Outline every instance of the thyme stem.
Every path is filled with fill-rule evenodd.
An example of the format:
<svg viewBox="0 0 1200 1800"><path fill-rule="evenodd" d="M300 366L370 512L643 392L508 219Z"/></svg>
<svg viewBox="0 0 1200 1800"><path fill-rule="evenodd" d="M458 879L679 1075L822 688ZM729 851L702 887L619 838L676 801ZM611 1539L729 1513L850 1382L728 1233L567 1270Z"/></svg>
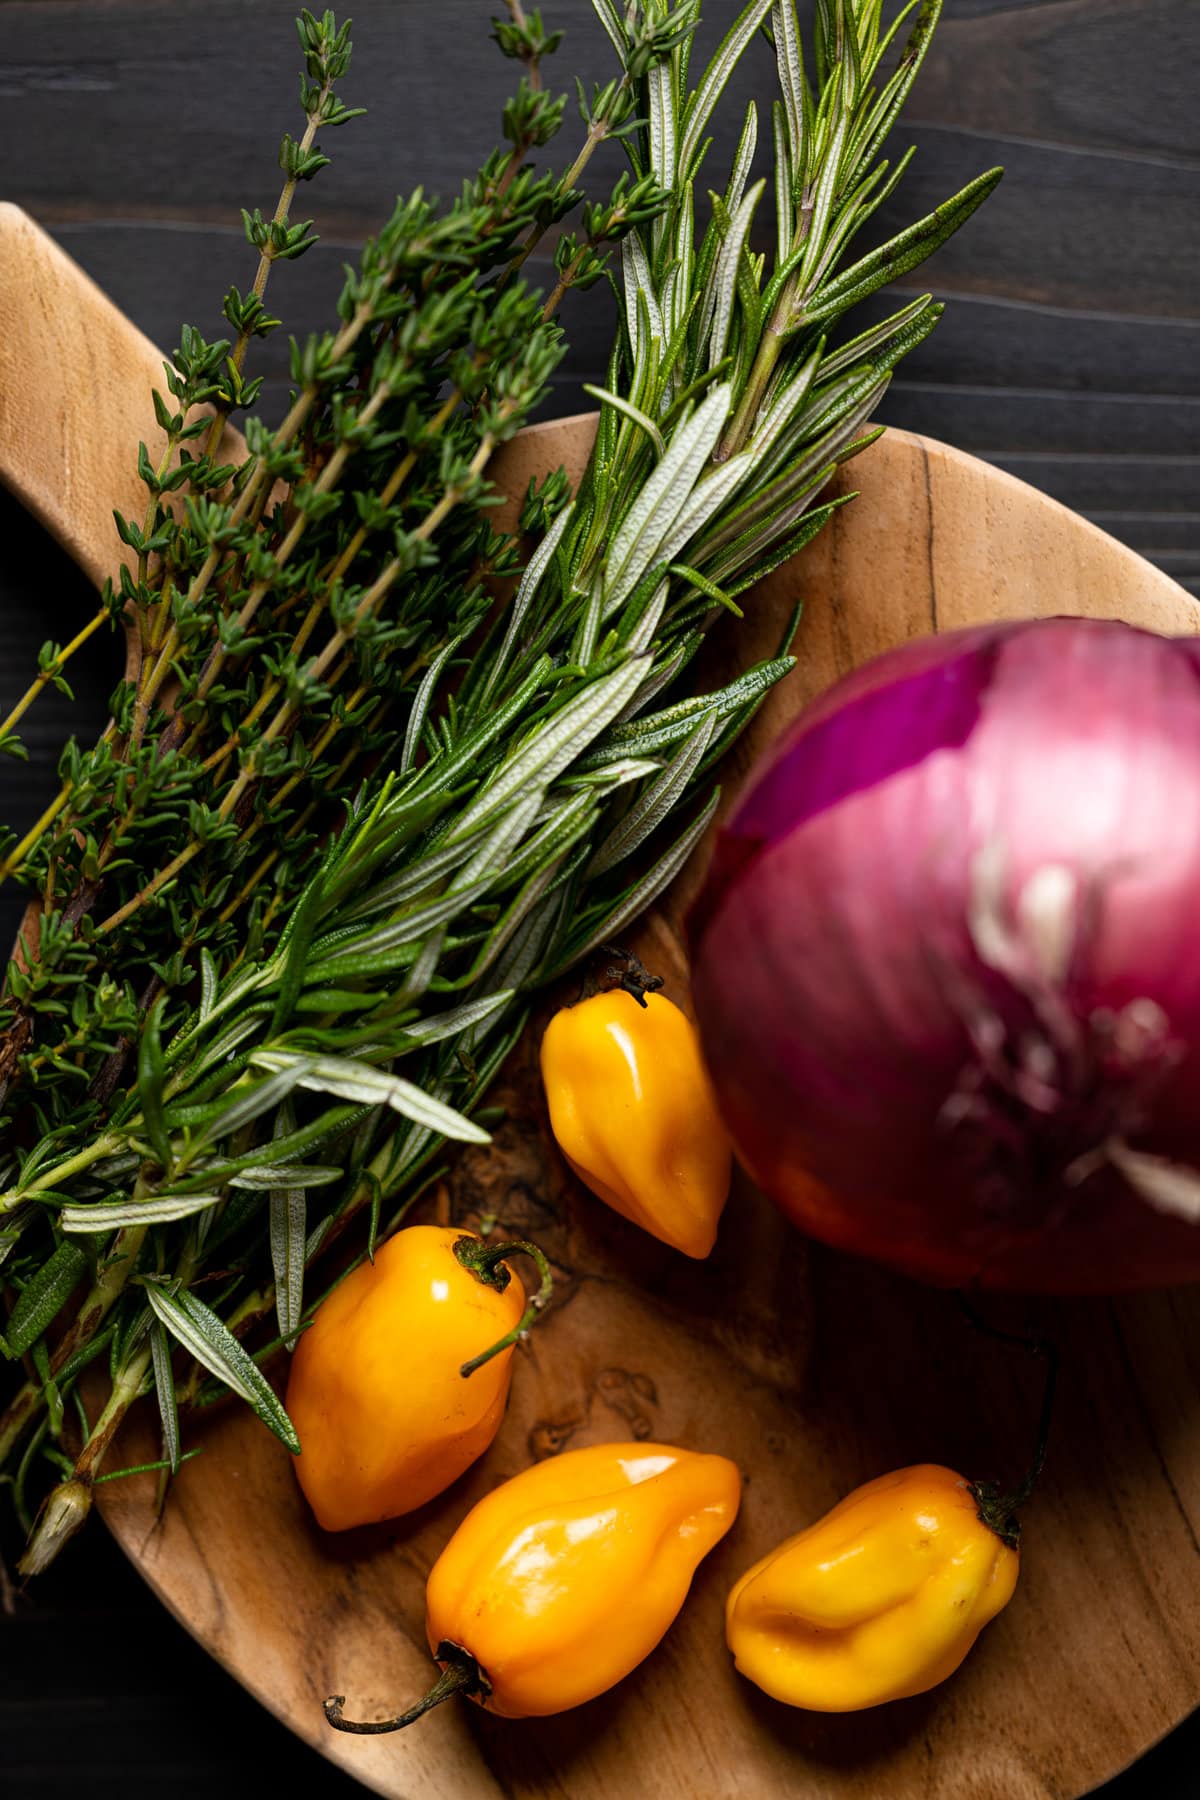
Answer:
<svg viewBox="0 0 1200 1800"><path fill-rule="evenodd" d="M0 739L6 738L44 689L61 671L62 666L87 642L102 625L109 622L108 609L101 609L89 620L61 651L56 659L53 669L40 672L32 681L0 726Z"/></svg>

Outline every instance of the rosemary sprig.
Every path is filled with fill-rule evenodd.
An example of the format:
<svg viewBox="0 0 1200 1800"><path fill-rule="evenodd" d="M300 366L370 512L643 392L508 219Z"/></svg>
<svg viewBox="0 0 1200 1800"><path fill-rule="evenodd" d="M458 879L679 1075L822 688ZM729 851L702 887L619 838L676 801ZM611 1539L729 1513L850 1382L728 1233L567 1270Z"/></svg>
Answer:
<svg viewBox="0 0 1200 1800"><path fill-rule="evenodd" d="M0 1468L49 1419L46 1446L87 1358L105 1343L112 1385L102 1416L34 1534L30 1566L41 1566L80 1520L101 1459L137 1393L157 1386L167 1463L179 1460L178 1408L209 1396L200 1368L250 1403L287 1443L292 1430L258 1368L312 1314L305 1274L328 1243L365 1212L368 1247L410 1207L447 1140L482 1140L478 1109L538 990L613 936L664 888L700 837L716 803L710 771L791 660L781 653L719 690L697 691L686 672L707 631L767 569L795 553L841 503L821 499L831 473L878 435L868 424L897 361L933 328L941 309L926 296L844 344L828 341L844 313L955 230L999 177L994 170L884 248L848 262L849 245L897 178L878 154L925 53L940 5L927 0L890 75L882 0L829 0L818 9L809 81L791 0L750 0L695 87L688 64L699 5L594 3L622 71L586 111L587 133L623 137L630 179L557 246L560 287L596 278L605 246L620 240L622 307L591 461L574 497L557 477L528 497L523 522L537 542L512 599L492 615L480 584L452 599L480 558L507 572L515 552L483 527L485 459L545 379L550 327L511 272L569 191L492 159L464 215L407 203L346 288L342 330L296 353L297 401L281 429L248 428L249 462L189 504L171 580L205 618L181 693L185 747L212 722L209 768L225 785L201 818L169 816L151 877L139 836L163 792L139 795L106 860L59 843L54 863L117 900L126 856L137 884L105 922L80 909L39 996L114 938L130 957L164 910L181 965L120 1018L138 1056L70 1129L51 1111L0 1195L18 1298L8 1348L41 1348L0 1425ZM748 185L759 122L751 106L731 176L698 229L696 201L709 120L740 53L768 22L777 54L774 266L751 246L765 184ZM312 774L345 738L328 685L339 667L380 729L370 748L380 766L322 851ZM288 632L300 611L326 599L330 636L302 664L228 633L256 589ZM545 92L530 72L548 43L539 18L513 5L500 44L527 67L509 138L540 142ZM289 870L291 899L273 910L255 878L242 884L238 947L211 925L252 855ZM171 881L200 866L204 914L171 914ZM320 478L336 457L368 484L350 496ZM203 682L214 653L232 661L244 683ZM331 573L364 528L369 566ZM401 448L415 483L382 499ZM263 810L282 793L292 839ZM154 727L172 754L175 728L159 704ZM443 418L435 379L453 381L454 409ZM254 849L229 867L220 852L236 838ZM288 502L257 506L270 483L283 483ZM431 360L414 356L413 335L437 338ZM439 418L433 445L408 420ZM177 1378L168 1340L194 1360ZM256 1328L274 1311L277 1336L260 1343ZM83 1256L91 1283L72 1316ZM191 616L173 606L182 646Z"/></svg>

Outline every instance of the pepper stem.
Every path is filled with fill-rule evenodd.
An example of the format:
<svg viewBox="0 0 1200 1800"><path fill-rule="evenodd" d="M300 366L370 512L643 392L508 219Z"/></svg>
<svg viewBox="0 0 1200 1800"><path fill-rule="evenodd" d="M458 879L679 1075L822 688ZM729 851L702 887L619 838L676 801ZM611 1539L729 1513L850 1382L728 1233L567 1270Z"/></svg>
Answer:
<svg viewBox="0 0 1200 1800"><path fill-rule="evenodd" d="M531 1298L523 1315L515 1326L487 1349L460 1366L460 1375L466 1378L525 1335L548 1304L553 1289L553 1276L546 1255L535 1245L525 1240L511 1240L493 1245L465 1235L454 1244L454 1253L459 1263L484 1284L502 1292L508 1285L511 1275L504 1262L511 1255L523 1254L535 1261L540 1277L540 1288Z"/></svg>
<svg viewBox="0 0 1200 1800"><path fill-rule="evenodd" d="M988 1324L964 1294L958 1296L963 1310L974 1327L993 1338L1018 1345L1044 1360L1046 1369L1042 1400L1033 1455L1027 1470L1015 1488L1005 1493L994 1480L970 1483L970 1490L977 1503L978 1517L1010 1548L1017 1548L1020 1538L1020 1524L1017 1514L1030 1498L1041 1475L1046 1457L1054 1405L1059 1364L1059 1353L1056 1345L1048 1339L1012 1333Z"/></svg>
<svg viewBox="0 0 1200 1800"><path fill-rule="evenodd" d="M624 968L609 968L605 973L606 979L632 996L641 1007L646 1008L646 995L662 989L665 984L661 976L651 975L644 965L636 955L617 946L605 945L603 948L606 954L619 958L623 964Z"/></svg>
<svg viewBox="0 0 1200 1800"><path fill-rule="evenodd" d="M403 1729L457 1693L485 1698L491 1693L491 1686L478 1662L468 1651L450 1641L443 1641L437 1646L436 1659L445 1665L437 1681L423 1697L407 1710L389 1719L377 1721L357 1721L344 1719L342 1710L346 1698L341 1695L330 1696L324 1703L325 1718L330 1726L343 1732L365 1735L383 1734Z"/></svg>

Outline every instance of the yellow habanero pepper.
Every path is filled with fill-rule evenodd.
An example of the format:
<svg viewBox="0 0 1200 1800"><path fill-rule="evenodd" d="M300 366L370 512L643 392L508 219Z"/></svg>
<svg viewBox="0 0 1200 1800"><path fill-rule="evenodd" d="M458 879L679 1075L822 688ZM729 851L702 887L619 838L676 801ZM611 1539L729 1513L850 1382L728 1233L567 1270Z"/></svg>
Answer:
<svg viewBox="0 0 1200 1800"><path fill-rule="evenodd" d="M700 1053L698 1035L685 1014L664 996L649 991L640 999L617 987L560 1010L550 1022L541 1045L541 1067L553 1134L573 1170L592 1192L633 1223L693 1258L703 1258L711 1252L731 1179L731 1148Z"/></svg>
<svg viewBox="0 0 1200 1800"><path fill-rule="evenodd" d="M536 1464L494 1490L467 1515L435 1563L428 1580L426 1627L429 1645L444 1674L428 1695L406 1712L380 1722L354 1722L342 1718L343 1696L326 1701L326 1717L338 1729L366 1734L400 1729L455 1692L462 1692L501 1716L516 1718L557 1713L592 1699L622 1680L655 1648L679 1612L698 1564L730 1527L739 1508L741 1481L737 1466L723 1458L640 1441L585 1447Z"/></svg>
<svg viewBox="0 0 1200 1800"><path fill-rule="evenodd" d="M739 1671L770 1695L793 1706L824 1712L854 1711L926 1691L951 1675L966 1657L981 1630L1012 1598L1020 1565L1014 1525L985 1523L988 1501L962 1477L945 1467L924 1464L889 1473L856 1489L814 1525L783 1542L747 1572L733 1588L727 1602L726 1637Z"/></svg>
<svg viewBox="0 0 1200 1800"><path fill-rule="evenodd" d="M501 1423L510 1383L513 1345L549 1296L550 1278L545 1258L531 1245L511 1242L489 1245L461 1229L415 1226L398 1232L336 1287L299 1340L290 1370L286 1406L303 1446L294 1466L302 1489L323 1529L335 1531L403 1515L441 1492L489 1447ZM527 1309L525 1289L503 1259L518 1253L533 1255L544 1280Z"/></svg>

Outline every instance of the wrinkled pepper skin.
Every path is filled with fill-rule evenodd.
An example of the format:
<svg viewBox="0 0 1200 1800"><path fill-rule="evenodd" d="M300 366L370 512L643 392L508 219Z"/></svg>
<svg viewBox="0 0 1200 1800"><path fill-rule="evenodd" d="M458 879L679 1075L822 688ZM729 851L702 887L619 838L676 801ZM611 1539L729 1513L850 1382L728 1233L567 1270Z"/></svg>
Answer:
<svg viewBox="0 0 1200 1800"><path fill-rule="evenodd" d="M454 1244L473 1235L462 1230L416 1225L398 1232L335 1288L300 1339L292 1361L285 1404L302 1443L295 1473L321 1527L331 1532L405 1515L443 1491L489 1447L501 1423L510 1384L512 1348L506 1349L466 1379L459 1373L462 1364L500 1339L519 1322L526 1294L515 1270L503 1292L482 1282L455 1258Z"/></svg>
<svg viewBox="0 0 1200 1800"><path fill-rule="evenodd" d="M697 1032L685 1014L663 995L649 993L644 1009L630 993L615 988L558 1011L547 1028L541 1047L541 1065L553 1135L574 1171L592 1192L633 1223L692 1258L705 1258L712 1249L731 1180L731 1148L701 1056Z"/></svg>
<svg viewBox="0 0 1200 1800"><path fill-rule="evenodd" d="M729 1529L738 1511L742 1481L737 1466L723 1458L641 1441L586 1447L537 1463L490 1493L466 1517L431 1570L427 1588L427 1632L431 1651L447 1641L462 1648L479 1664L491 1689L481 1701L496 1714L512 1718L553 1714L590 1700L623 1679L655 1648L681 1609L698 1563Z"/></svg>
<svg viewBox="0 0 1200 1800"><path fill-rule="evenodd" d="M885 1475L854 1490L817 1523L780 1544L742 1577L728 1596L726 1637L739 1671L774 1698L796 1707L825 1712L854 1711L923 1692L948 1678L964 1660L983 1626L1000 1612L1014 1593L1020 1555L978 1518L975 1501L964 1478L938 1465L918 1465Z"/></svg>

